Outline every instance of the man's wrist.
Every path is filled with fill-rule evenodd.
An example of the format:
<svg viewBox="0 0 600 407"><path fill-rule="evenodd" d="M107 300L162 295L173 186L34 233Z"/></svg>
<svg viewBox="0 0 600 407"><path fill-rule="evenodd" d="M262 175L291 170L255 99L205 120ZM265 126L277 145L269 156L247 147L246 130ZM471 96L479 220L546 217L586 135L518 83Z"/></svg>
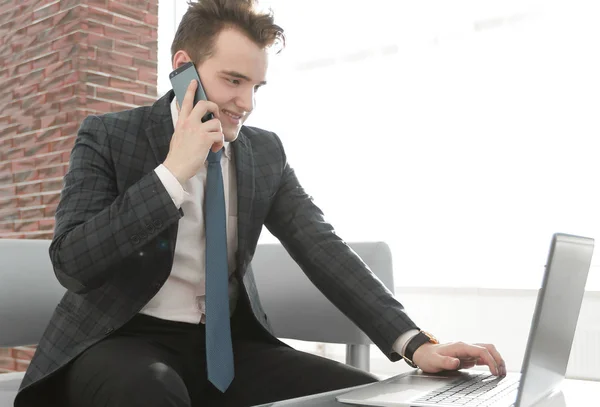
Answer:
<svg viewBox="0 0 600 407"><path fill-rule="evenodd" d="M180 185L183 185L187 179L179 174L177 167L171 163L166 160L165 160L162 165L176 178Z"/></svg>
<svg viewBox="0 0 600 407"><path fill-rule="evenodd" d="M424 331L420 331L419 333L409 340L405 348L404 354L402 355L405 361L412 367L417 367L417 365L414 361L414 355L419 348L425 344L429 343L432 344L438 344L439 342L434 336L429 333Z"/></svg>
<svg viewBox="0 0 600 407"><path fill-rule="evenodd" d="M397 353L402 356L404 354L407 343L416 335L420 332L419 329L410 329L400 335L394 343L392 347L393 351Z"/></svg>

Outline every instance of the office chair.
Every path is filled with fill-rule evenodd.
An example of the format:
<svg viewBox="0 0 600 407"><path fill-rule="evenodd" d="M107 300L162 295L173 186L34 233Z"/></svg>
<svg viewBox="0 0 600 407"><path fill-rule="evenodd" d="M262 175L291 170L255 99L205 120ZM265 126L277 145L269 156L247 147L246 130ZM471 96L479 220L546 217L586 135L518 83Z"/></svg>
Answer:
<svg viewBox="0 0 600 407"><path fill-rule="evenodd" d="M280 243L270 243L258 245L252 264L261 303L276 336L282 338L319 342L346 344L346 364L368 371L370 367L369 352L370 339L329 301L310 281ZM390 291L394 294L394 285L391 253L387 244L383 242L356 242L348 244L363 260Z"/></svg>

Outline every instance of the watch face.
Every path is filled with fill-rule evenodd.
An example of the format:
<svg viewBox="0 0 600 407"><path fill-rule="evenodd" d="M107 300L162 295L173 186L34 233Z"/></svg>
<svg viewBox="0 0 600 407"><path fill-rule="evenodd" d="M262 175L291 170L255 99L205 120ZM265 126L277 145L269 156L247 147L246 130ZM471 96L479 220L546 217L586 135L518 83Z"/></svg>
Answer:
<svg viewBox="0 0 600 407"><path fill-rule="evenodd" d="M422 333L428 337L429 337L431 343L438 344L439 344L439 341L431 334L425 331L421 331Z"/></svg>

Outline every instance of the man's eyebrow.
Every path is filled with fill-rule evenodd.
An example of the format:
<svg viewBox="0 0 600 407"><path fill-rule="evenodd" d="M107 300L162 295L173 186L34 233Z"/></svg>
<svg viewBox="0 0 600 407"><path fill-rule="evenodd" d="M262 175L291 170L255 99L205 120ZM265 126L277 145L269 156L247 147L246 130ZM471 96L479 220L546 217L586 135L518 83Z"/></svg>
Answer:
<svg viewBox="0 0 600 407"><path fill-rule="evenodd" d="M223 70L221 73L237 78L246 80L247 81L252 82L252 79L245 75L241 73L234 71ZM266 85L267 83L266 81L262 81L258 84L261 85Z"/></svg>

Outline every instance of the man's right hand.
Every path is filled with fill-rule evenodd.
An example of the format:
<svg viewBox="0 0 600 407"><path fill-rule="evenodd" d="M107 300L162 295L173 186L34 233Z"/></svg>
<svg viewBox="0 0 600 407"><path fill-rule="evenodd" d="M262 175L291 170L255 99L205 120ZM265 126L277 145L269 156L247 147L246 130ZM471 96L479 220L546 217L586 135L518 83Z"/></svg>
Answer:
<svg viewBox="0 0 600 407"><path fill-rule="evenodd" d="M198 85L194 79L189 85L182 104L174 133L171 140L168 154L163 164L178 180L182 184L195 175L204 164L210 149L217 153L223 146L224 137L219 116L219 108L215 103L201 100L193 107L193 102L196 89ZM202 123L201 119L205 116L207 112L212 112L215 118Z"/></svg>

